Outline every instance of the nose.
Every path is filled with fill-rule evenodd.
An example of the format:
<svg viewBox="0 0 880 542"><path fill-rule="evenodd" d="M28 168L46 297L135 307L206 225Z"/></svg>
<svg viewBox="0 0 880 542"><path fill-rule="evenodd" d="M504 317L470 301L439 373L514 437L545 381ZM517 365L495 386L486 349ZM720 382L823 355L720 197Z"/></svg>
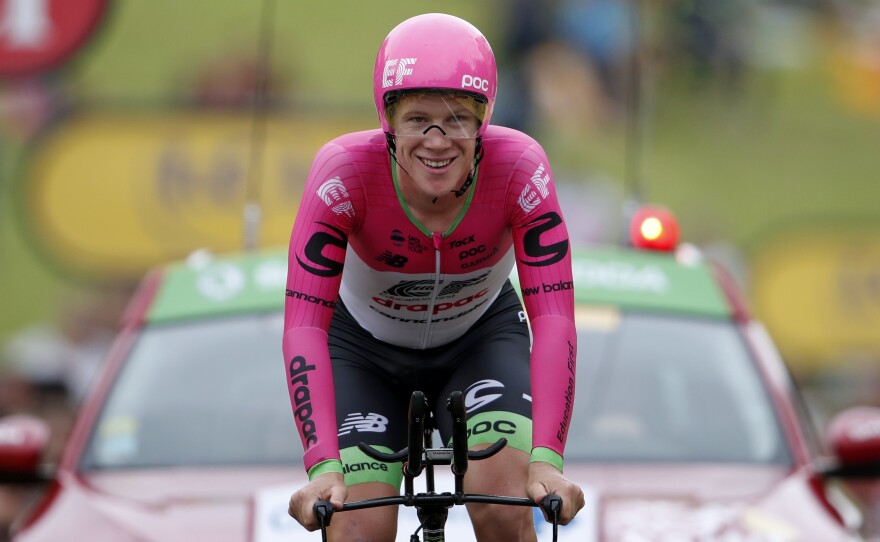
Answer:
<svg viewBox="0 0 880 542"><path fill-rule="evenodd" d="M429 126L423 131L423 135L429 135L428 132L429 132L433 129L436 128L438 132L444 136L448 135L447 134L445 130L437 124L433 124Z"/></svg>
<svg viewBox="0 0 880 542"><path fill-rule="evenodd" d="M424 144L430 146L444 146L449 143L446 131L438 125L434 124L422 131L425 138Z"/></svg>

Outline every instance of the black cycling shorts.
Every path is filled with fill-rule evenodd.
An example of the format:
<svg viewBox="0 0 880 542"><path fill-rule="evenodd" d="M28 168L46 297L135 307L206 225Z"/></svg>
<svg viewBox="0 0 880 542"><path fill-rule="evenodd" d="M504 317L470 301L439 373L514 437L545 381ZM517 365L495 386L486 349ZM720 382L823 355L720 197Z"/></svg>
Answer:
<svg viewBox="0 0 880 542"><path fill-rule="evenodd" d="M529 369L530 339L525 314L516 293L508 281L484 315L460 338L448 344L428 349L411 349L387 344L375 338L355 321L341 301L337 304L329 332L329 346L333 369L340 450L347 485L373 481L383 481L399 488L402 477L400 464L385 464L370 458L357 448L358 442L364 442L386 452L396 452L407 446L408 408L412 391L418 390L424 393L433 412L436 427L443 442L448 443L451 433L451 424L446 404L449 394L457 389L464 394L468 420L469 446L494 442L502 437L507 438L509 446L531 452L531 402Z"/></svg>

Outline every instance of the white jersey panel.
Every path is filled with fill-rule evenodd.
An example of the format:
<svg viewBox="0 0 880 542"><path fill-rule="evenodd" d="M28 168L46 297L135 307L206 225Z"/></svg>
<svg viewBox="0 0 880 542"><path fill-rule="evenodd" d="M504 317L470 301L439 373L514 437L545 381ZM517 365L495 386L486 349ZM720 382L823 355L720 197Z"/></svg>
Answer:
<svg viewBox="0 0 880 542"><path fill-rule="evenodd" d="M379 340L402 347L424 349L446 344L462 336L485 312L497 296L514 265L514 252L512 248L493 266L462 274L411 273L380 271L372 269L350 248L346 253L344 273L340 288L340 298L357 322Z"/></svg>

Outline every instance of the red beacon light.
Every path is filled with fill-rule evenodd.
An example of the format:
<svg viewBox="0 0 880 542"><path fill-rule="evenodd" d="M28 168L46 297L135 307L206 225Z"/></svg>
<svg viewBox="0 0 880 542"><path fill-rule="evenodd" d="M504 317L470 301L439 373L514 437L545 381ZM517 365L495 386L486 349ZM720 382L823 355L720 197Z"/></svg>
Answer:
<svg viewBox="0 0 880 542"><path fill-rule="evenodd" d="M672 251L677 247L679 236L679 228L675 217L666 209L654 206L640 208L633 216L630 225L630 242L635 248L663 251Z"/></svg>

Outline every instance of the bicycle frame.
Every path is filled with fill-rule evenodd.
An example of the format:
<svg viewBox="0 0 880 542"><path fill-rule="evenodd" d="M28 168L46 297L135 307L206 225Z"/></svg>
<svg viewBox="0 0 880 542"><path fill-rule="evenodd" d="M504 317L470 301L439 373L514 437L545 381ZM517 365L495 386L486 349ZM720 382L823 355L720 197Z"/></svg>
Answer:
<svg viewBox="0 0 880 542"><path fill-rule="evenodd" d="M484 450L469 451L467 445L467 419L463 395L459 390L451 393L447 401L447 408L452 419L452 448L432 448L434 426L425 396L421 391L413 391L409 406L408 447L395 453L385 453L359 442L359 448L370 457L383 462L403 462L404 490L402 495L363 500L343 504L342 511L347 511L386 506L406 506L415 508L421 525L410 537L410 542L419 542L419 529L424 532L423 542L445 542L445 525L450 507L470 503L482 503L518 506L541 507L548 521L553 524L553 541L557 541L558 529L558 517L562 504L561 496L549 495L539 504L526 498L481 494L464 494L463 483L469 460L481 460L493 456L508 443L503 437ZM455 479L454 493L435 491L434 465L450 465ZM334 512L332 505L327 501L319 501L314 505L322 533L322 540L326 542L326 529ZM425 477L426 491L419 493L414 492L414 480L424 473Z"/></svg>

